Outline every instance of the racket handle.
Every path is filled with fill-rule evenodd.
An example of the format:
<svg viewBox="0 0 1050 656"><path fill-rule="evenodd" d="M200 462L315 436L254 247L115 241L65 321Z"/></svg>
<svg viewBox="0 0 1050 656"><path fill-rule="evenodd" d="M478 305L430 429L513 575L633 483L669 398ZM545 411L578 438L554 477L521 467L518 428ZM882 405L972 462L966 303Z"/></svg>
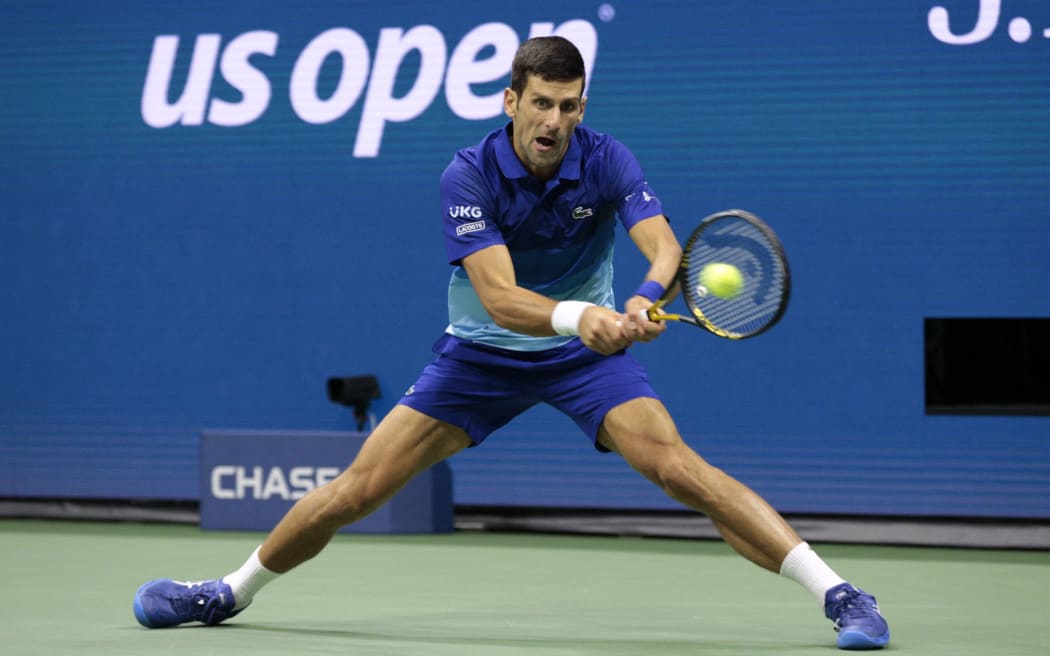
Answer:
<svg viewBox="0 0 1050 656"><path fill-rule="evenodd" d="M649 321L658 321L666 317L659 311L666 304L669 299L662 297L647 309L641 310L638 314Z"/></svg>

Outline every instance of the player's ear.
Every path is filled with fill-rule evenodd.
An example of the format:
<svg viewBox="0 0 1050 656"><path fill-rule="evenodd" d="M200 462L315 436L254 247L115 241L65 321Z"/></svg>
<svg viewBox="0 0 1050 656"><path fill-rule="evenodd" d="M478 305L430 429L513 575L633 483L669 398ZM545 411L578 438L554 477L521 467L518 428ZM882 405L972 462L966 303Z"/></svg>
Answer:
<svg viewBox="0 0 1050 656"><path fill-rule="evenodd" d="M577 124L582 123L587 103L587 96L582 96L580 103L580 110L579 115L577 119Z"/></svg>
<svg viewBox="0 0 1050 656"><path fill-rule="evenodd" d="M512 119L515 117L518 100L518 96L514 90L508 87L504 89L503 107L505 114Z"/></svg>

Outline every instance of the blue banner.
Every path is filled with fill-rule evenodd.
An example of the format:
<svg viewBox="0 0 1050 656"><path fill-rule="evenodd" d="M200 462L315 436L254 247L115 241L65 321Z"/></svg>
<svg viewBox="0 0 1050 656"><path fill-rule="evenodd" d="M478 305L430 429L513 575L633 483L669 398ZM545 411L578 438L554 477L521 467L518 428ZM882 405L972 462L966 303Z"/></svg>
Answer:
<svg viewBox="0 0 1050 656"><path fill-rule="evenodd" d="M1050 426L1046 417L950 417L924 413L923 324L926 317L1050 317L1050 3L1031 0L636 2L431 3L124 1L89 4L43 0L8 8L0 25L0 174L0 493L6 496L197 499L199 434L206 429L347 430L354 421L324 396L328 376L375 373L383 390L374 410L387 411L431 358L430 345L445 329L447 280L437 181L455 151L505 122L500 104L515 47L530 35L563 34L578 44L589 67L587 125L616 136L634 151L681 237L709 212L740 206L772 223L786 246L795 280L791 308L774 331L748 342L730 343L675 325L657 343L635 347L688 443L790 512L1050 517ZM459 504L647 508L677 508L613 456L597 456L569 420L540 408L451 462ZM617 293L622 300L642 279L644 260L622 232L616 256Z"/></svg>

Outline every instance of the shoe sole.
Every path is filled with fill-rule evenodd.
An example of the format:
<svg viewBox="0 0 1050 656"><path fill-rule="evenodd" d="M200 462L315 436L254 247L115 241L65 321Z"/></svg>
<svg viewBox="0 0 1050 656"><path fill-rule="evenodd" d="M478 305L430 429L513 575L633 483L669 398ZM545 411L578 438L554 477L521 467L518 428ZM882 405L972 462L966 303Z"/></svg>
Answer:
<svg viewBox="0 0 1050 656"><path fill-rule="evenodd" d="M867 650L880 649L887 645L890 637L888 632L882 636L874 637L858 631L848 631L844 632L840 632L837 640L837 644L840 649L855 650Z"/></svg>

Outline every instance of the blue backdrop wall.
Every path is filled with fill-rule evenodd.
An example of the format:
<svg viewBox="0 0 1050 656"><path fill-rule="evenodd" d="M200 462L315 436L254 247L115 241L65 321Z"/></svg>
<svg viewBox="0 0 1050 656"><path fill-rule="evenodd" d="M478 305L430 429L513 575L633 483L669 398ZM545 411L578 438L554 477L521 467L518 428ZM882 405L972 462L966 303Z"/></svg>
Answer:
<svg viewBox="0 0 1050 656"><path fill-rule="evenodd" d="M658 343L636 347L689 442L788 512L1050 517L1050 418L928 416L923 397L924 317L1050 317L1050 2L984 0L855 2L760 0L733 2L595 1L467 2L64 2L2 3L0 26L0 496L196 499L198 438L203 428L351 429L348 412L327 402L326 377L375 372L382 383L381 415L414 380L445 324L445 264L436 181L454 151L502 123L500 99L514 48L531 34L560 33L577 41L591 66L587 124L617 136L635 151L681 236L710 211L749 208L777 227L787 247L795 279L793 306L774 332L733 344L674 325ZM597 456L568 420L539 408L453 462L456 503L635 508L676 507L612 456ZM623 234L617 254L618 294L632 291L643 272L641 259Z"/></svg>

